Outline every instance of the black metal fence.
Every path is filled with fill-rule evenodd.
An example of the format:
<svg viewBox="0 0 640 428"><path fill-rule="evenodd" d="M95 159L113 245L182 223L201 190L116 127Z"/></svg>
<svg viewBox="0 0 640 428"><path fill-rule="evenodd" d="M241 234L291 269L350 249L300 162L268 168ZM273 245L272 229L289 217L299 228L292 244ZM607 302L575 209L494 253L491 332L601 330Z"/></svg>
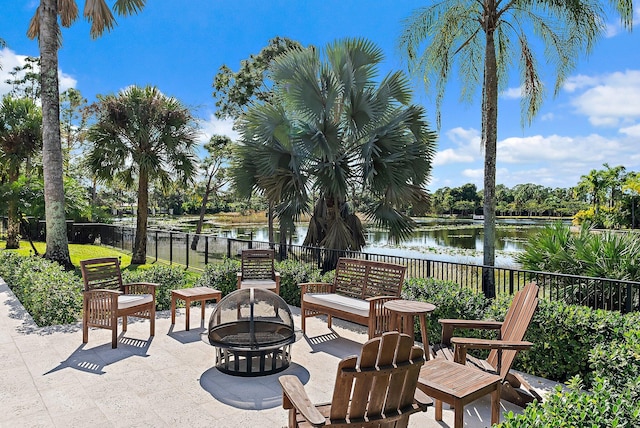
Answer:
<svg viewBox="0 0 640 428"><path fill-rule="evenodd" d="M275 244L266 242L192 234L183 232L149 229L147 235L147 256L156 261L160 260L190 268L203 269L208 264L227 258L238 258L244 248L274 248L278 260L290 259L309 264L325 270L339 257L343 256L406 265L408 278L433 278L450 281L478 291L482 291L482 272L487 269L493 271L497 294L512 294L522 288L527 282L534 281L540 286L545 298L597 308L627 312L640 311L640 282L532 271L505 267L496 267L368 253L330 250L322 248ZM73 224L68 228L70 243L99 243L131 252L133 247L135 231L132 227L101 224Z"/></svg>

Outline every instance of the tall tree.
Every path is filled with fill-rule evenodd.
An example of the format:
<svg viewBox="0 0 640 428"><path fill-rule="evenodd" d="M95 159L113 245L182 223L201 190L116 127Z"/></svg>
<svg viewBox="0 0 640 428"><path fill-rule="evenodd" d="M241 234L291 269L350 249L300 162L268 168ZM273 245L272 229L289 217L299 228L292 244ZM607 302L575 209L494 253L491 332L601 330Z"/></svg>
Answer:
<svg viewBox="0 0 640 428"><path fill-rule="evenodd" d="M583 52L590 52L599 36L605 31L605 15L600 1L592 0L559 1L555 0L444 0L417 10L406 20L400 40L401 49L406 55L412 69L421 73L427 86L435 85L439 126L440 122L440 110L447 82L451 76L454 64L458 64L462 85L461 97L466 100L471 100L478 85L482 87L481 113L482 141L484 152L484 239L483 262L488 268L483 270L483 292L488 297L495 297L495 281L491 267L495 265L495 221L496 199L495 195L496 151L498 128L498 95L500 90L505 89L512 60L517 54L520 68L523 124L530 122L539 110L543 99L544 87L538 69L534 45L529 40L529 33L541 37L541 46L548 63L556 65L556 79L554 93L558 93L564 80L572 69L578 56ZM609 0L621 17L626 28L632 27L632 0ZM429 42L423 49L424 41Z"/></svg>
<svg viewBox="0 0 640 428"><path fill-rule="evenodd" d="M43 120L43 166L45 186L46 251L45 257L70 268L72 266L69 255L64 203L63 162L61 145L58 67L58 51L61 41L61 34L58 19L63 27L70 27L78 15L78 8L75 0L41 0L26 34L31 38L38 38L40 54L41 93ZM86 0L84 8L84 17L91 23L90 34L93 39L114 28L115 19L105 0ZM114 9L117 14L126 15L136 13L144 7L146 0L115 0Z"/></svg>
<svg viewBox="0 0 640 428"><path fill-rule="evenodd" d="M86 119L83 110L87 103L87 101L78 89L70 88L62 93L60 97L61 103L61 138L63 145L63 163L65 176L70 176L71 172L73 150L78 148L83 139L86 126Z"/></svg>
<svg viewBox="0 0 640 428"><path fill-rule="evenodd" d="M27 159L36 152L41 145L42 137L41 125L42 121L42 115L39 108L28 98L16 99L9 97L5 97L0 106L0 173L6 174L8 186L12 187L17 183L20 173L20 169ZM8 224L6 248L11 249L19 248L19 235L20 223L18 209L17 189L11 189L7 198Z"/></svg>
<svg viewBox="0 0 640 428"><path fill-rule="evenodd" d="M230 138L222 135L214 135L204 146L208 153L201 166L205 174L205 190L202 199L198 223L197 222L196 231L191 244L191 249L196 250L199 240L199 235L202 230L206 208L211 192L215 196L220 189L228 182L227 171L224 165L230 158L230 151L232 142Z"/></svg>
<svg viewBox="0 0 640 428"><path fill-rule="evenodd" d="M242 138L233 172L234 181L239 191L246 194L259 189L274 206L282 227L291 227L300 213L309 211L312 193L318 194L304 244L339 250L360 250L365 243L361 224L348 199L353 189L361 193L363 188L369 191L373 200L364 213L379 226L388 228L392 239L406 238L416 224L399 209L403 205L411 203L415 209L426 208L427 196L424 186L429 177L436 136L429 130L422 107L412 105L408 79L400 72L390 73L379 81L375 77L383 57L380 49L366 40L346 39L326 46L322 57L317 49L294 50L276 59L271 69L271 78L275 84L273 101L252 105L238 123ZM335 261L328 260L327 268Z"/></svg>
<svg viewBox="0 0 640 428"><path fill-rule="evenodd" d="M87 138L93 144L87 156L88 165L98 178L107 182L118 180L130 187L137 185L137 224L132 259L132 264L142 264L146 263L147 224L149 204L149 181L157 181L164 187L174 180L179 180L185 184L191 180L197 169L193 149L197 132L194 119L190 111L174 98L165 96L157 88L148 86L144 88L134 86L122 91L117 95L100 96L96 105L97 117L96 123L89 128Z"/></svg>
<svg viewBox="0 0 640 428"><path fill-rule="evenodd" d="M242 61L239 69L236 73L225 64L221 66L213 81L213 96L216 100L217 111L216 116L220 118L230 118L237 119L252 104L257 101L262 102L270 101L272 97L271 88L272 84L267 77L267 71L269 66L275 58L293 49L299 49L303 47L296 41L281 37L276 37L269 40L266 46L257 54L252 54L249 58Z"/></svg>

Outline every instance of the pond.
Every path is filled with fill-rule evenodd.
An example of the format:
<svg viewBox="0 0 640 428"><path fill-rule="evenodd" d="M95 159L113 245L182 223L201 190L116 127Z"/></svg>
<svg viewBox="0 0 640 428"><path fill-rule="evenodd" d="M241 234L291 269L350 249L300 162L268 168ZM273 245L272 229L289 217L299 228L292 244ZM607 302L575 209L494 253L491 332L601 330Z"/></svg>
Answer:
<svg viewBox="0 0 640 428"><path fill-rule="evenodd" d="M387 231L371 226L367 226L365 235L367 244L363 251L373 253L418 258L423 258L470 263L482 263L483 236L483 220L434 218L417 219L419 226L408 240L398 243L391 242ZM522 251L530 236L543 226L557 220L535 219L498 219L496 230L496 266L515 266L514 256ZM224 226L207 224L203 233L213 234L222 237L263 241L268 241L268 225L234 225ZM297 225L292 241L293 245L302 245L307 231L306 223ZM187 224L183 223L185 228L193 230Z"/></svg>

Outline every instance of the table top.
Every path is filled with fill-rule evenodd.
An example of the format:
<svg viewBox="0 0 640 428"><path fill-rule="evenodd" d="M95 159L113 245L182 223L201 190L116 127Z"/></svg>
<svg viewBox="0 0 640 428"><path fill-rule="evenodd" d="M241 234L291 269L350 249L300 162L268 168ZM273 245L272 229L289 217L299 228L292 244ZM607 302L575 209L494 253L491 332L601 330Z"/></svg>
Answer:
<svg viewBox="0 0 640 428"><path fill-rule="evenodd" d="M436 306L432 304L424 302L408 300L397 299L395 300L391 300L384 303L384 308L389 310L393 312L405 314L412 314L414 315L432 312L436 309Z"/></svg>
<svg viewBox="0 0 640 428"><path fill-rule="evenodd" d="M210 295L214 296L221 295L221 291L208 287L194 287L190 288L186 288L182 289L172 290L172 294L184 297L206 296Z"/></svg>
<svg viewBox="0 0 640 428"><path fill-rule="evenodd" d="M442 358L436 358L425 363L421 368L418 382L421 386L425 386L445 393L454 397L461 399L481 389L497 383L501 382L501 377L473 368L446 360Z"/></svg>

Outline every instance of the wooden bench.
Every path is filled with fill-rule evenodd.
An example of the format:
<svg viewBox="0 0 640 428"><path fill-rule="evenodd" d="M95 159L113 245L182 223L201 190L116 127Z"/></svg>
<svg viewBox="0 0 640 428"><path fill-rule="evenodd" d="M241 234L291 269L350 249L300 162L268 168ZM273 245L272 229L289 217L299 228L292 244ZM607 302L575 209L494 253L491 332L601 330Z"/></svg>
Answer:
<svg viewBox="0 0 640 428"><path fill-rule="evenodd" d="M306 318L323 314L327 316L328 327L331 328L332 316L363 325L368 326L369 338L376 337L387 331L390 323L390 312L383 308L384 303L391 300L399 299L405 275L406 267L394 264L347 258L339 258L335 274L335 278L333 284L321 283L301 283L301 306L302 328L306 334Z"/></svg>

